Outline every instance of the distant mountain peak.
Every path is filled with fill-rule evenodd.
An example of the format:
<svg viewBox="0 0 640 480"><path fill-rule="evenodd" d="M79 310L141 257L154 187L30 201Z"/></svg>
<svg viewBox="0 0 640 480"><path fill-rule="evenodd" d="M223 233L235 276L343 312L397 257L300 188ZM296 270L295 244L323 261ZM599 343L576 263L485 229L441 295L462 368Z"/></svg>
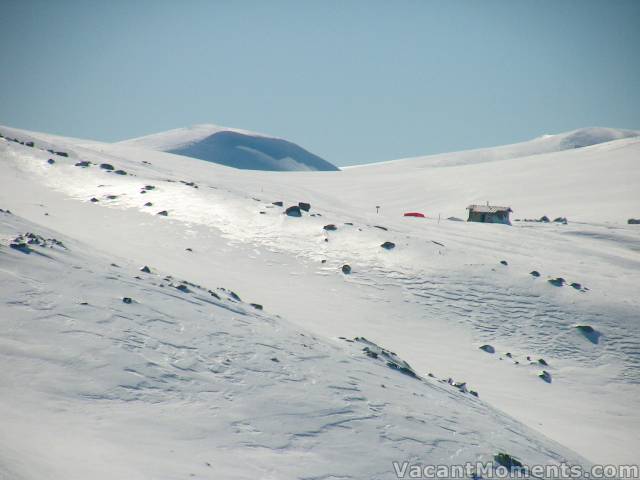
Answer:
<svg viewBox="0 0 640 480"><path fill-rule="evenodd" d="M334 171L339 169L322 158L287 140L242 129L223 127L212 124L198 124L188 127L184 127L119 142L125 145L167 152L199 159L240 169L282 171Z"/></svg>

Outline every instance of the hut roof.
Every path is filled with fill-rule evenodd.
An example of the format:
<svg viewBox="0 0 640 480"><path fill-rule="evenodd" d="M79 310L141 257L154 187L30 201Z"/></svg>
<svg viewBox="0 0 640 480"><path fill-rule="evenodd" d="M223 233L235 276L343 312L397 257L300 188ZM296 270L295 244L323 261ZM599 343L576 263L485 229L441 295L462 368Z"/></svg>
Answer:
<svg viewBox="0 0 640 480"><path fill-rule="evenodd" d="M495 213L508 212L512 212L512 209L509 207L500 206L482 205L468 205L467 209L474 212L483 213Z"/></svg>

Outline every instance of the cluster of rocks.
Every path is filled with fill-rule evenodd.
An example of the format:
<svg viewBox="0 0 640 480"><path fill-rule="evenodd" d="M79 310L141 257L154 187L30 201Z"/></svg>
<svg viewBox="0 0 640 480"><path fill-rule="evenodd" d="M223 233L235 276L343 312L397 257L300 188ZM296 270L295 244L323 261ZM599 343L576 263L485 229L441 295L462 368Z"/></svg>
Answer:
<svg viewBox="0 0 640 480"><path fill-rule="evenodd" d="M0 208L0 213L8 214L12 214L10 210L6 209L8 210L4 210Z"/></svg>
<svg viewBox="0 0 640 480"><path fill-rule="evenodd" d="M530 356L526 356L526 359L529 363L529 365L534 365L548 367L549 365L547 361L543 358L539 358L535 360ZM483 351L492 354L496 353L495 347L489 344L484 344L477 348ZM542 370L537 376L548 383L551 383L551 375L547 370ZM519 365L521 361L515 360L514 355L510 352L505 352L504 357L511 359L515 365ZM499 356L499 360L503 360L503 356Z"/></svg>
<svg viewBox="0 0 640 480"><path fill-rule="evenodd" d="M45 238L39 235L29 232L21 234L14 238L10 243L10 248L26 253L33 251L31 247L33 246L37 246L45 248L52 248L57 247L67 250L66 246L60 241L54 238Z"/></svg>
<svg viewBox="0 0 640 480"><path fill-rule="evenodd" d="M211 296L218 300L223 301L221 295L211 289L207 289L197 284L184 280L176 280L172 275L167 275L162 278L162 282L158 284L153 284L163 288L168 287L173 288L183 293L196 293L197 290L208 293ZM242 301L239 295L233 291L220 286L217 291L223 293L228 300L235 302L242 302ZM153 270L147 265L140 268L140 272L151 275L153 275ZM248 303L251 307L257 310L263 310L264 308L262 304L256 303ZM123 303L131 303L134 301L127 297L123 297ZM143 279L139 276L136 276L135 279ZM115 264L110 264L115 267L119 267Z"/></svg>
<svg viewBox="0 0 640 480"><path fill-rule="evenodd" d="M564 224L564 225L568 224L568 221L566 217L556 217L552 222L549 217L545 215L543 215L543 216L537 219L515 219L514 221L532 222L545 223L553 223Z"/></svg>
<svg viewBox="0 0 640 480"><path fill-rule="evenodd" d="M342 337L338 337L341 339L351 343L359 343L365 345L362 349L365 355L370 358L384 362L386 366L403 374L420 381L424 381L407 362L401 359L396 353L386 349L363 337L356 337L352 340ZM480 396L476 391L468 389L466 382L456 382L451 378L446 379L438 379L441 382L452 386L461 392L470 394L476 397ZM431 372L427 376L437 379Z"/></svg>

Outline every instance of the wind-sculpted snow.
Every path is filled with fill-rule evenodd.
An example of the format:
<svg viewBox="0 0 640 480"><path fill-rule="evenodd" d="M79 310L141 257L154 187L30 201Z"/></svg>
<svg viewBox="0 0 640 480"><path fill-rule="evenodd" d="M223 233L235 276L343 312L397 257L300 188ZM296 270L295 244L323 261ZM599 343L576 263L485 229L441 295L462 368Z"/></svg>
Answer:
<svg viewBox="0 0 640 480"><path fill-rule="evenodd" d="M586 464L588 462L477 399L438 381L417 380L364 354L361 342L330 342L235 299L228 291L182 282L161 272L142 273L127 260L113 257L15 216L0 213L0 286L2 293L0 333L0 414L4 420L0 436L0 472L4 477L26 479L145 478L395 478L392 461L447 465L488 460L503 450L530 464ZM37 231L45 237L62 239L67 248L50 250L47 257L28 255L8 247L7 239L24 231ZM188 292L174 287L188 284Z"/></svg>

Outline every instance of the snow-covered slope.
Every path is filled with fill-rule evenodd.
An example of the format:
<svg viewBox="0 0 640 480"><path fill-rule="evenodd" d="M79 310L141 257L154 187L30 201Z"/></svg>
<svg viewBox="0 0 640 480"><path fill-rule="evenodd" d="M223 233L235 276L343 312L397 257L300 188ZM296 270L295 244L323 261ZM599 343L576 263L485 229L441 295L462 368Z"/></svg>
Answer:
<svg viewBox="0 0 640 480"><path fill-rule="evenodd" d="M0 139L0 207L15 212L4 238L26 230L64 240L73 265L95 265L85 292L107 291L99 308L115 312L116 323L132 315L105 279L110 261L121 265L120 275L136 305L157 305L154 315L141 311L134 321L162 325L168 315L184 325L179 345L195 345L198 351L208 351L185 325L192 323L204 332L208 327L182 303L170 306L163 293L218 317L219 304L200 306L203 300L174 289L146 284L169 274L212 289L221 285L264 307L264 317L282 330L286 345L274 343L279 337L258 329L237 335L291 352L290 334L316 336L312 356L328 347L336 350L323 361L344 366L347 377L357 377L349 365L370 369L370 359L358 357L362 347L336 338L364 336L396 352L429 382L457 398L458 392L436 380L451 377L479 393L483 408L495 408L597 463L637 462L639 439L640 332L636 301L640 279L640 229L625 223L628 217L639 217L640 139L629 138L561 152L448 168L423 168L408 162L322 173L279 173L237 170L176 155L124 145L82 141L0 127L0 134L36 142L33 148ZM381 439L367 452L347 446L370 427L330 428L336 443L363 460L354 466L319 474L365 478L390 478L391 467L377 475L362 464L411 456L424 463L439 461L447 443L406 434L393 446ZM569 225L514 222L514 227L445 221L447 215L463 216L466 205L487 199L514 207L515 217L568 216ZM149 419L147 407L134 411L136 430L129 446L150 432L171 432L181 414L160 402L157 419ZM292 464L286 448L279 448L277 466L271 449L243 443L250 461L263 454L274 478L302 478L300 471L279 469ZM209 426L221 426L217 417L194 431L189 420L177 435L188 442L190 451L212 451L219 438ZM476 424L468 407L433 398L427 414L442 415L456 424ZM7 282L4 307L16 312L39 292L27 282ZM243 434L280 435L280 430L250 415L271 401L247 401L241 404L248 421ZM113 426L109 434L92 429L106 451L122 440L122 423L104 413L102 422ZM320 458L340 465L345 458L327 449L323 435L297 459ZM334 367L308 360L305 373L317 383L334 382ZM304 200L312 209L298 218L286 216L275 201L284 201L284 208ZM384 401L406 410L422 391L402 390L401 399L386 397ZM74 409L77 423L103 404L85 399L88 410ZM70 322L80 314L58 301L61 321ZM182 399L180 408L204 418L196 400ZM7 447L13 470L26 446ZM157 393L184 388L179 380L167 379ZM63 299L72 295L46 279L43 284ZM403 211L425 211L430 219L404 218ZM6 278L19 278L13 273L31 264L14 262ZM39 398L45 380L26 385ZM153 463L153 445L146 444L144 464ZM314 403L318 398L301 399L293 394L294 406ZM167 447L188 457L172 436ZM360 383L353 396L373 397ZM152 277L136 272L141 265L151 265ZM9 353L13 366L31 361ZM108 322L94 326L115 338ZM586 335L575 326L591 325L596 333ZM546 280L565 278L568 284L559 288ZM76 392L73 380L64 380L61 388ZM477 348L488 343L497 349L493 355ZM550 384L537 377L542 369L550 373ZM39 259L11 251L11 259ZM385 240L396 243L391 251L379 247ZM14 431L27 431L26 421L15 424ZM48 154L46 148L67 153L68 157ZM485 435L492 427L485 423L476 430ZM546 442L538 451L559 451ZM32 326L23 322L6 335ZM30 404L26 411L50 415ZM25 318L40 318L25 306ZM351 275L341 273L343 264L351 265ZM114 172L99 167L104 162L113 165ZM134 459L128 465L149 470ZM459 438L463 428L450 426ZM479 401L463 393L464 402ZM384 419L391 427L400 419ZM233 398L247 398L236 389ZM196 363L199 374L207 363ZM237 383L250 389L253 382Z"/></svg>
<svg viewBox="0 0 640 480"><path fill-rule="evenodd" d="M552 135L546 135L527 141L509 145L463 151L433 155L408 158L366 165L357 165L349 168L371 167L375 166L382 167L391 163L396 164L394 168L404 168L409 164L414 168L440 167L465 165L503 160L557 152L590 146L627 138L640 137L640 131L597 127L589 127Z"/></svg>
<svg viewBox="0 0 640 480"><path fill-rule="evenodd" d="M13 215L0 212L0 283L2 291L0 334L0 415L4 421L0 434L0 478L13 479L175 479L396 478L391 463L411 460L446 465L491 461L497 452L506 452L532 465L567 463L588 466L585 460L527 428L478 399L440 380L415 378L398 369L406 367L401 360L363 341L327 341L240 301L235 291L197 286L153 269L143 274L131 261L109 255ZM32 234L29 246L18 250L8 247L18 234Z"/></svg>
<svg viewBox="0 0 640 480"><path fill-rule="evenodd" d="M326 171L339 170L335 166L295 144L285 140L243 130L205 124L182 128L119 142L125 145L173 153L242 169L280 171Z"/></svg>

